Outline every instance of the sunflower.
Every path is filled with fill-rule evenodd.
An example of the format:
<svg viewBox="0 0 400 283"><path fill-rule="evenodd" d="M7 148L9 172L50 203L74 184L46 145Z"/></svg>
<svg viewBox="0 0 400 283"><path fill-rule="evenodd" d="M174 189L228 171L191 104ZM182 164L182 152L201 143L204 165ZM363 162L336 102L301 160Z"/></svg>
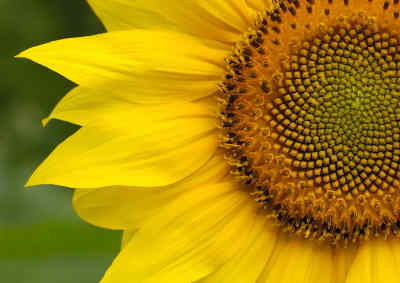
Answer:
<svg viewBox="0 0 400 283"><path fill-rule="evenodd" d="M50 119L61 119L81 126L78 131L58 146L33 174L26 185L55 184L75 189L73 203L78 214L91 224L110 229L123 230L121 251L103 278L102 283L142 282L205 283L290 283L358 283L399 282L400 246L400 39L399 1L368 0L197 0L88 0L90 4L109 32L92 36L60 40L29 49L18 55L47 66L78 85L59 102L44 124Z"/></svg>

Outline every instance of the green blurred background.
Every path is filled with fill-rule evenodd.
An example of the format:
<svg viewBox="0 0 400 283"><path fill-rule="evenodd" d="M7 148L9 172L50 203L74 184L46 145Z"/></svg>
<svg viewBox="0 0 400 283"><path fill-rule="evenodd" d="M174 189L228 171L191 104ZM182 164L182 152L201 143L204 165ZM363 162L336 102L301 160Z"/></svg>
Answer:
<svg viewBox="0 0 400 283"><path fill-rule="evenodd" d="M97 228L85 223L74 213L71 203L72 192L62 188L50 187L24 188L24 184L34 169L51 151L58 143L75 131L77 127L53 120L44 130L41 126L41 119L47 116L55 105L69 89L73 87L72 83L52 72L27 60L12 58L19 52L32 46L62 38L88 35L104 32L104 28L84 0L0 0L0 89L1 93L0 98L0 283L30 283L65 282L94 283L100 280L104 272L118 252L121 233L117 231L109 231Z"/></svg>

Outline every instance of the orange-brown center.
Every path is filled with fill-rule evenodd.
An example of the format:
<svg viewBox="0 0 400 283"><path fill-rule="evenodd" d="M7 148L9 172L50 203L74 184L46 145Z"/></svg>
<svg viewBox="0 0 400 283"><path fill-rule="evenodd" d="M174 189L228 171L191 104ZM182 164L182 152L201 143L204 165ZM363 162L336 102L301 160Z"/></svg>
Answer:
<svg viewBox="0 0 400 283"><path fill-rule="evenodd" d="M399 14L400 6L399 1L358 0L277 1L275 10L265 12L259 17L255 28L244 35L243 40L237 43L235 54L227 59L228 72L222 84L219 96L221 104L221 126L224 138L221 144L232 167L231 173L236 176L250 189L253 196L284 229L309 238L327 240L333 243L345 243L375 236L387 237L399 234L400 226L400 56Z"/></svg>

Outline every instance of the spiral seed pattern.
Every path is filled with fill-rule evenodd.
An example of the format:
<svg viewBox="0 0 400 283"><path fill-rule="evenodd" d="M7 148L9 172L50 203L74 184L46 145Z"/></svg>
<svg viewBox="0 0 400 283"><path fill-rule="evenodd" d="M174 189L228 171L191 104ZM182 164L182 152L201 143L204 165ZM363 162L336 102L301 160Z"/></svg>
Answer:
<svg viewBox="0 0 400 283"><path fill-rule="evenodd" d="M375 236L391 237L399 234L400 222L400 38L396 31L395 22L399 16L396 2L363 1L365 10L357 12L347 9L352 1L326 1L322 4L315 1L278 1L275 8L261 15L254 30L246 34L236 47L235 54L227 59L228 72L222 84L220 93L222 142L227 161L232 165L232 173L247 186L256 200L264 207L268 215L286 230L310 238L329 241L335 244L353 242ZM292 20L314 14L316 19L312 22ZM290 39L290 34L295 34L295 40Z"/></svg>

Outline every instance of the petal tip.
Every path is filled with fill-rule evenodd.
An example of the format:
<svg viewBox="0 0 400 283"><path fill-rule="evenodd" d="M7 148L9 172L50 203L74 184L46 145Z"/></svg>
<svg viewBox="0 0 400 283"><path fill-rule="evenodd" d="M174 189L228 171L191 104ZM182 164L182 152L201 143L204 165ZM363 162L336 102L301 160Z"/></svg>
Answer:
<svg viewBox="0 0 400 283"><path fill-rule="evenodd" d="M22 51L13 57L18 59L20 59L18 58L28 59L35 62L35 60L41 53L41 46L46 45L45 44L41 45L35 46L29 48Z"/></svg>
<svg viewBox="0 0 400 283"><path fill-rule="evenodd" d="M48 184L45 179L41 176L38 175L38 169L36 169L30 177L24 186L25 188L36 186Z"/></svg>
<svg viewBox="0 0 400 283"><path fill-rule="evenodd" d="M24 50L15 55L14 58L18 58L16 59L23 58L28 58L27 54L28 54L30 49L25 49L27 50Z"/></svg>
<svg viewBox="0 0 400 283"><path fill-rule="evenodd" d="M41 120L42 127L45 128L48 124L52 118L50 116L48 117L47 117Z"/></svg>
<svg viewBox="0 0 400 283"><path fill-rule="evenodd" d="M27 188L29 188L37 185L39 185L35 183L37 182L32 181L32 175L26 183L25 183L24 187Z"/></svg>

